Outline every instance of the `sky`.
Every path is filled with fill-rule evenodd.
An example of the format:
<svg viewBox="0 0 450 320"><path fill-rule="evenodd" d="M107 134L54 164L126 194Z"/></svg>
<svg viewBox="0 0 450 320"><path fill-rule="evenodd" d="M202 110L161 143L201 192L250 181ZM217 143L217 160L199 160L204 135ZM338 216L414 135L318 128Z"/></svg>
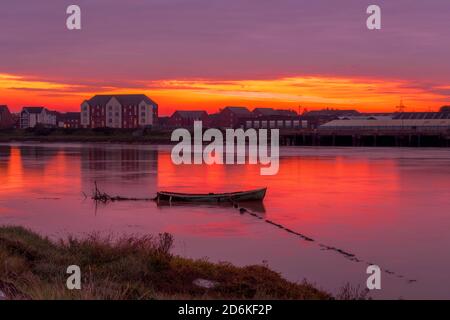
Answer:
<svg viewBox="0 0 450 320"><path fill-rule="evenodd" d="M450 0L369 0L308 0L70 0L43 0L37 1L13 0L0 3L0 104L7 104L13 112L26 105L42 105L61 111L79 110L80 104L95 94L116 93L145 93L159 104L160 114L169 115L175 110L193 110L204 109L213 112L227 105L299 109L340 108L355 108L361 111L394 111L402 98L407 111L433 111L450 102L450 18ZM82 30L70 31L66 29L66 9L71 3L81 6ZM366 26L367 8L371 3L381 6L382 30L368 30Z"/></svg>

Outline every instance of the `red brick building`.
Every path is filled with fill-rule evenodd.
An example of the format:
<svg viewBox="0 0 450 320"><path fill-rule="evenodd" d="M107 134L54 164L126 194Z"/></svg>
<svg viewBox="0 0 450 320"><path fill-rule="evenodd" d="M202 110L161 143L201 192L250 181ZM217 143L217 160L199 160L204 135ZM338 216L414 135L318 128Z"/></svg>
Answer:
<svg viewBox="0 0 450 320"><path fill-rule="evenodd" d="M57 126L61 128L79 128L81 127L80 120L81 115L80 112L68 112L66 113L57 113Z"/></svg>
<svg viewBox="0 0 450 320"><path fill-rule="evenodd" d="M251 128L256 129L278 129L293 130L306 129L308 126L308 122L304 118L300 116L278 115L273 115L271 116L263 116L248 118L241 118L239 126L240 127L247 129Z"/></svg>
<svg viewBox="0 0 450 320"><path fill-rule="evenodd" d="M288 116L294 117L299 115L294 111L292 110L275 109L271 108L256 108L251 112L256 116L254 117L260 117L277 116L281 116L290 117Z"/></svg>
<svg viewBox="0 0 450 320"><path fill-rule="evenodd" d="M220 128L235 128L239 127L241 118L251 118L255 115L245 107L228 106L223 109L216 115L214 116L214 120L212 126Z"/></svg>
<svg viewBox="0 0 450 320"><path fill-rule="evenodd" d="M81 106L81 126L85 128L112 127L110 128L135 128L151 126L156 124L158 117L158 105L152 100L145 95L141 94L120 94L118 95L97 95L88 100L84 101Z"/></svg>
<svg viewBox="0 0 450 320"><path fill-rule="evenodd" d="M168 122L168 126L173 127L191 128L194 124L194 121L202 121L203 127L209 127L209 117L206 111L175 111L169 119Z"/></svg>
<svg viewBox="0 0 450 320"><path fill-rule="evenodd" d="M15 123L14 119L6 105L0 105L0 129L12 128L13 127Z"/></svg>

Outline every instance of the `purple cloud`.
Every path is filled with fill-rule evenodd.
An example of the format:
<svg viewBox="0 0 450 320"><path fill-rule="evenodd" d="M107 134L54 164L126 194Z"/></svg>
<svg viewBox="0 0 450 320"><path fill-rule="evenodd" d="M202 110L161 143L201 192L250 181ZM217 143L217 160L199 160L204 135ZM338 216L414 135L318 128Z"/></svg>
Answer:
<svg viewBox="0 0 450 320"><path fill-rule="evenodd" d="M332 0L230 0L226 1L202 0L79 0L75 1L82 9L82 31L68 31L65 27L65 8L74 1L39 0L33 1L15 0L2 4L0 16L0 73L22 74L40 76L57 81L76 82L96 81L115 84L162 79L187 78L230 79L256 79L307 74L316 74L336 76L359 76L450 83L450 42L448 38L450 31L450 2L446 0L417 0L375 1L382 7L382 31L368 31L365 26L365 9L373 2L357 0L336 1Z"/></svg>

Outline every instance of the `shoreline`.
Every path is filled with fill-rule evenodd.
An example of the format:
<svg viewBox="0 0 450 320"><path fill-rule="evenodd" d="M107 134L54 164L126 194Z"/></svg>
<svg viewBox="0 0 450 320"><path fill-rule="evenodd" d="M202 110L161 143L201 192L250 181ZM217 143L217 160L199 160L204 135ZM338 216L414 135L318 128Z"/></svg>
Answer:
<svg viewBox="0 0 450 320"><path fill-rule="evenodd" d="M0 142L8 143L9 142L39 142L46 143L50 142L61 143L67 142L90 143L96 142L103 143L129 143L152 144L174 144L170 140L170 133L165 131L139 132L134 132L130 130L124 131L109 130L99 131L76 129L52 129L49 131L30 131L22 130L0 131Z"/></svg>
<svg viewBox="0 0 450 320"><path fill-rule="evenodd" d="M0 266L0 299L22 300L61 299L106 299L116 300L159 299L240 299L251 300L255 299L326 300L335 299L332 295L306 282L298 283L289 282L264 265L237 267L229 263L212 263L204 259L197 260L185 258L171 254L173 238L170 234L160 234L159 236L125 237L114 239L110 237L102 238L93 234L81 239L69 238L65 240L52 241L22 227L12 226L0 226L0 258L3 262ZM68 290L66 284L68 266L78 263L81 271L81 290ZM361 296L348 296L352 288L346 288L341 297L354 298L364 298Z"/></svg>
<svg viewBox="0 0 450 320"><path fill-rule="evenodd" d="M87 129L43 128L34 128L32 129L18 129L0 130L0 143L21 142L60 143L119 143L136 144L159 145L174 145L178 143L177 141L171 141L172 130L166 129L115 129L109 128ZM439 138L402 135L398 136L386 136L370 133L375 136L370 139L362 133L350 133L340 136L336 136L332 133L323 133L319 134L313 131L306 131L304 132L281 132L280 137L280 146L297 147L333 147L378 148L389 147L397 149L411 148L418 149L427 149L431 148L448 149L450 146L450 139L446 140L442 137Z"/></svg>

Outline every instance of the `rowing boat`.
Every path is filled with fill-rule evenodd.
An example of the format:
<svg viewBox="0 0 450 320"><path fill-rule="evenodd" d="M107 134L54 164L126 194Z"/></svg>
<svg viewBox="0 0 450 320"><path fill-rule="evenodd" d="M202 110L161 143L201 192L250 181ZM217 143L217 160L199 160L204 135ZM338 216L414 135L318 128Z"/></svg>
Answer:
<svg viewBox="0 0 450 320"><path fill-rule="evenodd" d="M222 193L196 194L182 193L166 192L162 191L157 193L156 201L183 202L230 202L255 201L262 201L265 196L267 188L263 188L261 189L228 193Z"/></svg>

